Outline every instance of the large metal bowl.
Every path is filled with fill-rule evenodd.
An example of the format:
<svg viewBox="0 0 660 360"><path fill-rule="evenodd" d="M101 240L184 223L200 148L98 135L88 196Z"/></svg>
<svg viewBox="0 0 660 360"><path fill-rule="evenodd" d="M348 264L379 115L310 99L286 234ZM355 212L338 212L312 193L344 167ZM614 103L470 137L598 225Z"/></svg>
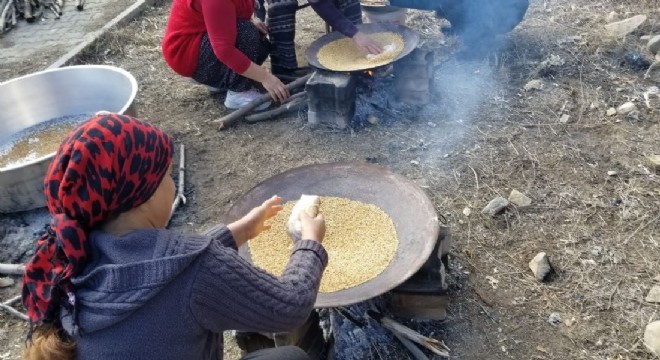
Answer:
<svg viewBox="0 0 660 360"><path fill-rule="evenodd" d="M391 262L380 275L366 282L351 288L329 293L319 293L315 305L318 308L338 307L357 303L378 296L400 285L417 272L428 259L436 244L440 230L438 218L434 206L422 189L404 177L393 173L381 166L358 162L347 162L306 166L293 169L270 178L261 183L237 200L229 210L222 220L228 223L235 221L244 215L250 210L275 194L281 196L285 202L298 199L301 194L310 194L342 197L377 205L390 216L393 221L399 242L398 250ZM251 262L248 244L239 248L239 253Z"/></svg>
<svg viewBox="0 0 660 360"><path fill-rule="evenodd" d="M137 83L134 77L126 71L115 67L98 65L82 65L43 71L10 80L0 84L0 143L20 131L51 119L65 116L97 112L103 110L118 113L137 115L133 104L137 91ZM53 153L20 166L0 171L0 213L8 213L29 210L45 206L45 198L43 192L43 180L48 166L54 155Z"/></svg>

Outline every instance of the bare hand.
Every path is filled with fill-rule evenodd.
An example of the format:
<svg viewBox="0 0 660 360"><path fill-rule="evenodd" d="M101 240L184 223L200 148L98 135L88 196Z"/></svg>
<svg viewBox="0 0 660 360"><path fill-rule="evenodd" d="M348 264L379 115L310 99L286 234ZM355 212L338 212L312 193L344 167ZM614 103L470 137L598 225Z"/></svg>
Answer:
<svg viewBox="0 0 660 360"><path fill-rule="evenodd" d="M259 206L252 209L249 213L239 220L229 225L227 225L239 247L245 242L259 235L262 231L270 229L270 225L265 224L265 222L273 217L282 210L281 200L283 199L278 196L274 196L264 202Z"/></svg>
<svg viewBox="0 0 660 360"><path fill-rule="evenodd" d="M325 221L323 216L320 212L316 217L309 216L305 211L301 211L299 216L301 223L301 238L307 240L313 240L318 242L322 242L325 235Z"/></svg>
<svg viewBox="0 0 660 360"><path fill-rule="evenodd" d="M383 48L372 40L370 37L361 32L357 32L353 37L353 39L358 46L364 53L366 55L377 55L383 52Z"/></svg>
<svg viewBox="0 0 660 360"><path fill-rule="evenodd" d="M263 86L270 95L273 100L281 102L285 100L290 97L289 90L285 86L278 78L273 75L269 73L266 78L262 83Z"/></svg>
<svg viewBox="0 0 660 360"><path fill-rule="evenodd" d="M259 19L255 18L254 20L253 18L253 23L257 28L263 35L268 35L268 30L267 26L264 22Z"/></svg>

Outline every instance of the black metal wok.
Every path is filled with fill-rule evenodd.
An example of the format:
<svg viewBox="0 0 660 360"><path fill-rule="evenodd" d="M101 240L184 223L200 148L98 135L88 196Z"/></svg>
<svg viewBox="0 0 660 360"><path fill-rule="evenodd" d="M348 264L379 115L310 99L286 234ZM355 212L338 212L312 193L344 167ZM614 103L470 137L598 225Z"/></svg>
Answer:
<svg viewBox="0 0 660 360"><path fill-rule="evenodd" d="M403 283L419 270L429 257L436 243L440 229L437 214L432 203L421 188L404 177L393 173L381 166L357 162L347 162L306 166L293 169L270 178L255 187L236 201L222 219L227 223L237 220L250 210L275 194L281 196L285 202L299 199L301 194L308 194L343 197L377 205L390 216L394 223L399 243L395 257L384 271L375 278L352 288L329 293L319 293L315 304L316 308L337 307L357 303L380 295ZM249 250L247 244L238 249L241 256L251 261Z"/></svg>
<svg viewBox="0 0 660 360"><path fill-rule="evenodd" d="M357 24L358 30L366 34L370 34L382 32L392 32L400 34L404 40L404 48L402 52L390 62L393 62L402 58L407 55L415 49L419 42L419 35L414 31L406 26L393 24L375 24ZM334 71L336 70L328 68L322 65L318 59L319 50L325 45L331 42L346 37L342 34L336 31L327 34L316 40L310 45L306 52L306 58L309 65L319 69ZM374 67L364 67L366 68L355 69L355 71L369 70Z"/></svg>

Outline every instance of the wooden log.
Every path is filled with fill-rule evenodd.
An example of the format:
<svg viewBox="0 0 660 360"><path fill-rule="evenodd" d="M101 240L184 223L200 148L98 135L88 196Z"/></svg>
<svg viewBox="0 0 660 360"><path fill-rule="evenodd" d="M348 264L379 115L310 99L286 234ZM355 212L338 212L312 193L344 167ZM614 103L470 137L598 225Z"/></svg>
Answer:
<svg viewBox="0 0 660 360"><path fill-rule="evenodd" d="M307 98L305 92L291 96L290 99L297 96L298 97L294 99L285 103L281 106L272 110L262 112L246 116L244 120L248 123L255 123L270 120L282 114L299 110L307 106ZM296 95L303 95L299 96Z"/></svg>
<svg viewBox="0 0 660 360"><path fill-rule="evenodd" d="M271 98L269 94L262 95L245 106L221 118L211 121L214 123L220 123L220 131L230 126L240 120L245 115L260 105L270 100ZM306 84L312 74L308 74L284 86L290 91Z"/></svg>
<svg viewBox="0 0 660 360"><path fill-rule="evenodd" d="M25 266L20 264L0 264L0 274L11 275L23 275L25 270Z"/></svg>

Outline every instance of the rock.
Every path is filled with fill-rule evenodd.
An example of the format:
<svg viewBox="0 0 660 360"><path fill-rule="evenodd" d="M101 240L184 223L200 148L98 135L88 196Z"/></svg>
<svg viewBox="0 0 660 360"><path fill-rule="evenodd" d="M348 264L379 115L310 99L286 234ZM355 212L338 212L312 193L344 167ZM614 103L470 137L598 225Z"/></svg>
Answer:
<svg viewBox="0 0 660 360"><path fill-rule="evenodd" d="M529 262L529 266L538 281L544 281L549 274L552 270L552 268L547 255L545 252L540 252Z"/></svg>
<svg viewBox="0 0 660 360"><path fill-rule="evenodd" d="M655 285L655 286L651 288L651 289L645 298L646 302L653 303L660 303L660 285Z"/></svg>
<svg viewBox="0 0 660 360"><path fill-rule="evenodd" d="M612 107L608 109L606 113L608 117L609 116L613 116L617 114L617 110L614 108Z"/></svg>
<svg viewBox="0 0 660 360"><path fill-rule="evenodd" d="M656 154L647 156L647 161L650 168L654 171L660 171L660 155L654 155Z"/></svg>
<svg viewBox="0 0 660 360"><path fill-rule="evenodd" d="M412 160L410 161L411 165L413 165L418 166L420 163L418 160Z"/></svg>
<svg viewBox="0 0 660 360"><path fill-rule="evenodd" d="M618 13L615 11L613 11L609 13L606 19L610 22L614 21L618 17Z"/></svg>
<svg viewBox="0 0 660 360"><path fill-rule="evenodd" d="M653 37L650 35L644 35L640 37L640 40L643 41L648 41Z"/></svg>
<svg viewBox="0 0 660 360"><path fill-rule="evenodd" d="M531 205L532 201L533 200L517 190L513 189L510 194L508 200L509 202L514 204L515 205L520 208L526 207Z"/></svg>
<svg viewBox="0 0 660 360"><path fill-rule="evenodd" d="M370 114L369 116L368 114L367 120L370 124L375 125L377 125L380 121L380 119L376 116L372 114Z"/></svg>
<svg viewBox="0 0 660 360"><path fill-rule="evenodd" d="M645 22L647 18L645 15L638 15L633 17L623 20L611 23L605 25L605 29L609 32L609 34L615 37L621 37L631 33L636 30L639 26Z"/></svg>
<svg viewBox="0 0 660 360"><path fill-rule="evenodd" d="M654 277L654 281L659 282L660 282L660 275L656 275L658 276Z"/></svg>
<svg viewBox="0 0 660 360"><path fill-rule="evenodd" d="M637 109L636 105L632 102L627 102L621 105L616 109L617 113L624 115L628 114L636 110L638 110Z"/></svg>
<svg viewBox="0 0 660 360"><path fill-rule="evenodd" d="M660 35L656 35L650 39L647 45L647 48L651 53L655 55L659 53L660 53Z"/></svg>
<svg viewBox="0 0 660 360"><path fill-rule="evenodd" d="M548 319L548 323L553 326L556 326L561 323L561 316L557 313L551 313Z"/></svg>
<svg viewBox="0 0 660 360"><path fill-rule="evenodd" d="M0 277L0 288L2 288L12 286L16 283L15 282L12 278L6 277Z"/></svg>
<svg viewBox="0 0 660 360"><path fill-rule="evenodd" d="M500 196L489 202L489 204L482 210L482 214L488 215L490 216L494 216L505 209L509 204L508 200Z"/></svg>
<svg viewBox="0 0 660 360"><path fill-rule="evenodd" d="M570 122L570 115L566 114L563 114L560 118L560 123L564 123L565 124Z"/></svg>
<svg viewBox="0 0 660 360"><path fill-rule="evenodd" d="M529 81L524 87L525 92L526 91L541 90L544 88L544 84L542 80L537 79Z"/></svg>
<svg viewBox="0 0 660 360"><path fill-rule="evenodd" d="M656 321L649 323L646 327L644 334L644 343L648 350L653 354L660 357L660 321Z"/></svg>
<svg viewBox="0 0 660 360"><path fill-rule="evenodd" d="M607 172L607 175L610 176L614 176L618 175L618 172L613 170L611 170Z"/></svg>
<svg viewBox="0 0 660 360"><path fill-rule="evenodd" d="M469 207L465 207L462 212L465 216L470 216L472 211L471 210Z"/></svg>

